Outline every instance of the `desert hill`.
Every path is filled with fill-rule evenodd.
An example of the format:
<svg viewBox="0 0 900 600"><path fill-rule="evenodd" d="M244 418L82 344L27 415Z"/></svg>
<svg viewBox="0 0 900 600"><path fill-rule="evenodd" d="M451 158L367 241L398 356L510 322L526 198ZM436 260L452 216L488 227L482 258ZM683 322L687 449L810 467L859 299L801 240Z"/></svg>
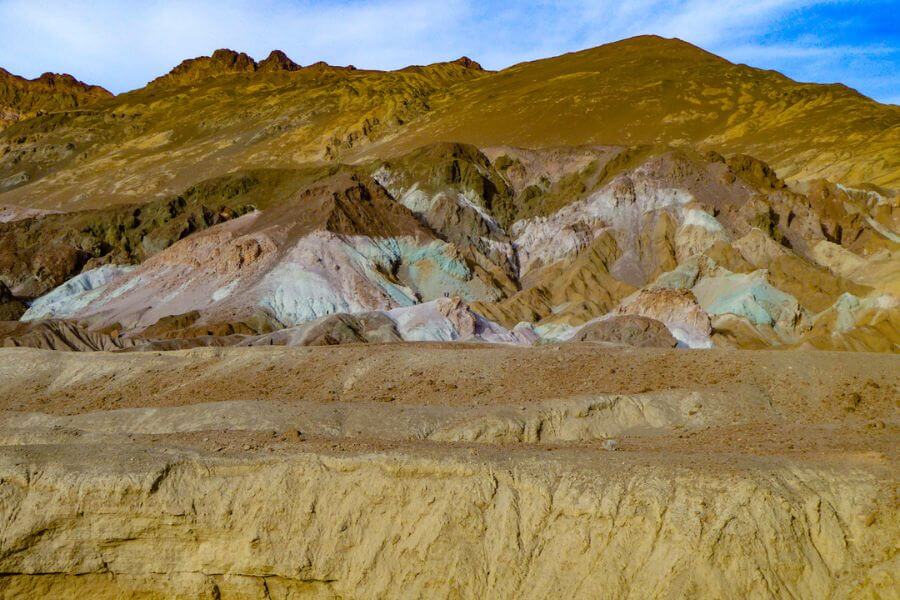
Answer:
<svg viewBox="0 0 900 600"><path fill-rule="evenodd" d="M45 114L10 127L0 134L0 203L66 210L145 201L178 192L206 178L239 168L290 167L309 162L354 162L373 157L390 157L437 141L529 147L662 144L750 154L771 164L781 177L792 181L825 178L846 184L897 187L900 107L881 105L841 85L799 84L777 73L734 64L681 41L644 36L572 54L519 65L492 74L469 59L386 72L334 67L321 63L301 68L279 51L260 61L229 49L186 61L144 88L91 104L91 111Z"/></svg>
<svg viewBox="0 0 900 600"><path fill-rule="evenodd" d="M662 144L694 146L724 153L744 152L767 162L786 180L827 178L849 184L868 182L896 188L900 185L900 107L876 102L843 85L800 84L780 74L733 63L680 40L643 36L561 56L520 64L458 87L435 103L432 110L400 136L411 147L433 140L468 142L479 146L512 145L530 147L566 146L586 144Z"/></svg>
<svg viewBox="0 0 900 600"><path fill-rule="evenodd" d="M612 328L611 339L621 339L665 326L679 343L689 346L789 347L897 351L900 317L900 202L896 193L899 108L879 104L841 85L800 84L773 72L736 65L679 40L645 36L489 73L470 58L389 72L317 64L300 66L279 50L260 61L227 48L184 62L138 91L96 99L82 108L37 113L0 131L0 275L7 318L64 320L90 330L145 339L227 334L265 335L339 315L367 314L377 323L388 317L402 339L407 322L433 318L433 330L408 333L416 339L458 339L476 326L449 327L445 319L486 320L493 339L558 341ZM342 316L330 325L360 329ZM597 319L620 319L614 327Z"/></svg>
<svg viewBox="0 0 900 600"><path fill-rule="evenodd" d="M228 49L187 60L141 89L114 96L66 79L16 80L0 138L0 598L598 598L883 598L896 597L900 318L900 108L874 102L843 86L802 84L772 72L734 64L680 41L646 36L490 73L469 58L389 72L295 62L278 50L262 60Z"/></svg>
<svg viewBox="0 0 900 600"><path fill-rule="evenodd" d="M30 80L14 75L0 67L0 130L21 120L28 119L37 115L49 112L76 109L92 102L111 97L111 93L99 86L86 84L67 74L45 73L37 78Z"/></svg>
<svg viewBox="0 0 900 600"><path fill-rule="evenodd" d="M432 95L458 81L483 75L483 71L458 63L446 63L395 72L358 71L319 63L300 69L265 67L278 63L277 57L258 64L247 56L223 49L210 56L186 61L146 87L93 104L89 110L48 114L18 124L0 133L0 203L63 210L105 207L115 203L142 203L180 191L211 176L223 175L237 168L295 167L310 162L330 162L346 149L388 129L405 123L427 108Z"/></svg>
<svg viewBox="0 0 900 600"><path fill-rule="evenodd" d="M453 296L507 331L529 329L531 339L562 340L602 319L631 315L659 320L686 346L805 347L897 351L900 321L897 214L878 193L818 182L803 193L791 190L766 164L741 154L730 157L675 148L601 146L545 150L434 144L391 159L332 167L243 171L204 182L177 196L145 204L17 218L0 225L0 276L23 320L64 319L91 329L142 338L213 335L217 332L257 334L301 326L337 314L390 313L391 318L426 317L411 310ZM461 334L432 311L434 331L416 333L416 339L455 339Z"/></svg>

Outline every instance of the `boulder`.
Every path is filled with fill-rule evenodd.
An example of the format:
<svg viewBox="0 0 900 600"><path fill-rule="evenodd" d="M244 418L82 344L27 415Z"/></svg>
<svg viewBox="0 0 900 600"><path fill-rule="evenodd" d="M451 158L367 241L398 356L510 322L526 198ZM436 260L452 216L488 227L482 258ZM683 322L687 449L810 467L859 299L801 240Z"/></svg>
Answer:
<svg viewBox="0 0 900 600"><path fill-rule="evenodd" d="M677 339L688 347L697 348L709 347L712 330L709 314L704 310L690 290L660 288L662 289L644 289L628 298L615 310L615 314L641 316L662 321Z"/></svg>
<svg viewBox="0 0 900 600"><path fill-rule="evenodd" d="M605 342L621 344L637 347L649 347L672 348L677 345L677 341L665 325L660 321L647 317L635 315L622 315L609 317L588 323L575 334L571 341Z"/></svg>

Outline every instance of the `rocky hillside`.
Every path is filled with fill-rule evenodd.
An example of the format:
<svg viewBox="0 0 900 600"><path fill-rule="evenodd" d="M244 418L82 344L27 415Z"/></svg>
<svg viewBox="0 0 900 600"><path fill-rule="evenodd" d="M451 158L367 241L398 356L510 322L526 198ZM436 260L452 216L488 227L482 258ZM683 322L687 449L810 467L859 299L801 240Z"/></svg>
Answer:
<svg viewBox="0 0 900 600"><path fill-rule="evenodd" d="M36 79L30 80L14 75L0 67L0 130L5 128L19 121L53 112L69 111L100 100L112 97L111 93L99 86L86 84L67 74L45 73Z"/></svg>
<svg viewBox="0 0 900 600"><path fill-rule="evenodd" d="M435 95L460 82L486 75L470 61L457 61L388 72L364 71L318 63L300 68L278 51L259 63L245 54L221 49L211 56L187 60L144 88L120 95L87 111L40 115L0 133L0 203L66 210L105 207L113 203L143 203L176 193L211 176L224 175L238 168L295 168L311 162L334 162L352 148L393 132L429 109Z"/></svg>
<svg viewBox="0 0 900 600"><path fill-rule="evenodd" d="M46 82L0 134L0 598L688 598L889 598L899 589L896 564L900 321L900 109L876 103L842 86L810 85L724 60L677 40L643 37L490 73L469 58L387 72L295 62L277 50L262 61L229 49L185 61L139 90L90 101L49 91L72 81Z"/></svg>
<svg viewBox="0 0 900 600"><path fill-rule="evenodd" d="M437 144L391 159L334 168L248 171L210 180L175 197L143 205L19 218L0 225L0 245L5 248L0 277L14 298L32 301L22 320L65 319L98 331L116 331L132 337L190 338L218 333L262 334L336 315L399 310L453 296L470 305L474 312L508 331L531 332L518 341L581 339L580 328L597 328L596 321L630 315L661 321L683 346L792 347L897 351L900 338L900 273L897 204L875 192L816 182L803 192L791 190L767 165L750 157L641 146L542 150ZM409 339L457 339L436 313L435 330Z"/></svg>
<svg viewBox="0 0 900 600"><path fill-rule="evenodd" d="M594 144L668 144L729 153L747 153L769 163L784 178L792 181L826 178L848 184L872 183L896 189L900 186L900 105L882 105L845 86L797 83L778 73L735 64L679 40L643 36L557 57L517 65L485 78L454 88L454 92L435 102L429 114L412 124L403 143L414 146L436 139L462 141L482 146L505 145L536 147Z"/></svg>
<svg viewBox="0 0 900 600"><path fill-rule="evenodd" d="M799 84L777 73L731 63L681 41L644 36L576 53L515 66L490 74L470 59L384 72L316 64L301 67L277 50L262 62L230 49L186 61L142 89L123 94L86 112L44 115L19 124L0 135L0 203L66 210L148 201L238 168L294 167L305 162L353 162L374 157L388 158L437 141L467 142L481 147L501 145L528 147L659 144L752 155L768 163L789 182L823 178L849 185L871 184L893 189L900 186L897 149L900 145L900 107L881 105L841 85Z"/></svg>
<svg viewBox="0 0 900 600"><path fill-rule="evenodd" d="M62 320L48 345L67 345L69 327L125 336L136 344L196 345L202 336L265 335L342 315L320 327L345 329L321 339L370 339L355 314L385 325L400 339L458 339L473 327L447 325L447 318L477 320L497 339L531 343L603 336L612 342L647 336L692 347L819 348L894 352L900 349L900 197L889 187L897 182L896 138L900 113L839 86L797 84L778 74L735 65L681 41L643 37L490 73L470 59L383 72L316 64L302 67L277 50L261 61L229 49L185 61L147 87L93 104L88 111L50 112L19 122L2 132L0 238L4 315L26 321ZM296 332L278 336L279 344L321 338ZM454 298L464 304L453 309L433 303ZM409 318L425 327L412 334Z"/></svg>

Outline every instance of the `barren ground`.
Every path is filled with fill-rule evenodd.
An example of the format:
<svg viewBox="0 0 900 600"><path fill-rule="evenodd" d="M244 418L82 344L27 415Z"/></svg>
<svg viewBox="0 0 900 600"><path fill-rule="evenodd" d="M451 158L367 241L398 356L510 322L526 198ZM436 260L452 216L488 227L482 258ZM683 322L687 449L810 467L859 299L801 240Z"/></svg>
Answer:
<svg viewBox="0 0 900 600"><path fill-rule="evenodd" d="M2 592L5 596L90 593L98 597L227 597L382 596L542 597L551 588L581 597L670 597L685 594L711 597L895 595L897 507L898 358L888 355L764 351L609 349L587 343L529 348L452 344L408 344L297 348L209 348L163 353L67 353L18 348L0 350L0 487Z"/></svg>

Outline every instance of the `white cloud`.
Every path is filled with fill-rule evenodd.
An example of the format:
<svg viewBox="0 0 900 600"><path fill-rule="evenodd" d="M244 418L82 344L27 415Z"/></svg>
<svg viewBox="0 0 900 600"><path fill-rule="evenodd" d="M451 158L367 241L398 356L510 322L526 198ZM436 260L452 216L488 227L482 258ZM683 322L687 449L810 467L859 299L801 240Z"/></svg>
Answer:
<svg viewBox="0 0 900 600"><path fill-rule="evenodd" d="M810 59L830 59L856 57L873 57L897 53L898 49L882 45L862 46L839 46L833 45L825 46L798 44L776 44L770 45L753 44L728 47L729 54L733 56L746 57L751 57L756 60L763 60L788 58L795 59L799 58Z"/></svg>

